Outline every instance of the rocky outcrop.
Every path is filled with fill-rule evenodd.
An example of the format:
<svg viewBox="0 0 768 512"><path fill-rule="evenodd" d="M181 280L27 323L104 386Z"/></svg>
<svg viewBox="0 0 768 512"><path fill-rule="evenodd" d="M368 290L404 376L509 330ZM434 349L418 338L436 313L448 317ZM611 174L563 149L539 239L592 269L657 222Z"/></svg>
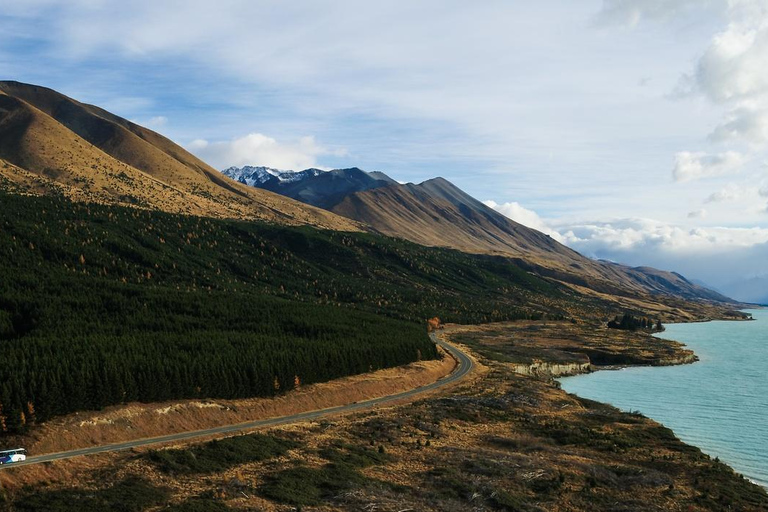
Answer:
<svg viewBox="0 0 768 512"><path fill-rule="evenodd" d="M586 362L566 363L551 363L543 361L536 361L532 363L516 363L510 364L516 373L529 376L552 378L570 376L587 373L591 372L591 363L587 360Z"/></svg>
<svg viewBox="0 0 768 512"><path fill-rule="evenodd" d="M671 357L665 358L661 360L653 366L671 366L678 365L691 364L700 360L694 353L690 351L685 351L690 353L681 355L677 357Z"/></svg>

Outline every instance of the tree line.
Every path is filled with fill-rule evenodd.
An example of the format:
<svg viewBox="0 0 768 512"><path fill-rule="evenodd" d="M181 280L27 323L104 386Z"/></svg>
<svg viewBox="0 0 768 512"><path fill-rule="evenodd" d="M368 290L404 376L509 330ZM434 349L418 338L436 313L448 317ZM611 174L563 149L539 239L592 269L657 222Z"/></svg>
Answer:
<svg viewBox="0 0 768 512"><path fill-rule="evenodd" d="M617 316L608 322L608 328L633 331L640 329L655 331L663 331L664 329L660 319L655 320L645 317L636 317L628 313L621 316Z"/></svg>

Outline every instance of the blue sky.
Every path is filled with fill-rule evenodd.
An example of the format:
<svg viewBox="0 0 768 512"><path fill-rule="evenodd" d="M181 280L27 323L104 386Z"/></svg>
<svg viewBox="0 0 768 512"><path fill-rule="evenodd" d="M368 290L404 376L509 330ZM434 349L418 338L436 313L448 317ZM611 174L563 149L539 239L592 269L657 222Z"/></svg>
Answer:
<svg viewBox="0 0 768 512"><path fill-rule="evenodd" d="M44 85L151 127L192 150L216 167L249 164L286 168L355 166L384 171L400 181L418 181L441 175L515 219L551 233L589 255L637 264L648 263L688 273L718 285L768 273L768 153L768 71L768 2L764 0L566 0L461 2L441 0L370 2L189 1L24 0L0 9L0 67L4 78ZM723 254L749 262L737 271L726 267Z"/></svg>

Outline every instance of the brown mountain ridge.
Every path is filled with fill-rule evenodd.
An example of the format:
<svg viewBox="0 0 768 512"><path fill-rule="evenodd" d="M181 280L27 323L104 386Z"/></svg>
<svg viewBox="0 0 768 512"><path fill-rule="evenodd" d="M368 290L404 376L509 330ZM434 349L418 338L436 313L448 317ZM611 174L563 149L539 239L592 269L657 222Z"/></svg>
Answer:
<svg viewBox="0 0 768 512"><path fill-rule="evenodd" d="M435 178L419 184L396 184L353 193L330 209L335 213L372 226L378 231L387 235L405 238L423 245L451 247L466 252L498 254L513 257L522 266L541 275L548 276L567 283L614 295L626 295L639 293L668 294L686 298L729 302L728 298L691 282L678 274L645 267L630 267L610 262L592 260L558 242L548 235L513 221L467 194L444 178Z"/></svg>
<svg viewBox="0 0 768 512"><path fill-rule="evenodd" d="M98 107L81 103L48 88L4 80L0 85L0 177L16 188L36 193L57 192L78 200L128 205L185 214L262 220L290 224L307 224L339 230L360 230L357 223L330 213L269 192L248 187L231 180L162 135L114 115Z"/></svg>
<svg viewBox="0 0 768 512"><path fill-rule="evenodd" d="M260 167L226 168L227 175L256 187L262 187L328 210L350 219L370 226L379 233L409 240L422 245L453 248L464 252L499 255L512 258L522 267L532 272L569 285L582 293L616 296L632 299L644 296L652 303L655 295L717 302L732 302L727 297L690 282L679 274L643 267L634 268L609 262L592 260L567 247L545 234L513 221L469 195L445 179L437 177L418 184L401 184L380 173L367 173L357 168L339 169L328 172L305 172L295 173Z"/></svg>

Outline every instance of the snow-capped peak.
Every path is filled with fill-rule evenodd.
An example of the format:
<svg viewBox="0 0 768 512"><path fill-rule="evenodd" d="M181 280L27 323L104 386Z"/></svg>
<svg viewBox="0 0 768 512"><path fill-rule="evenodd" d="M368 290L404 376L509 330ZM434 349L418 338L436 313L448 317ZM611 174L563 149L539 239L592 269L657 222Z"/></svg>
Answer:
<svg viewBox="0 0 768 512"><path fill-rule="evenodd" d="M316 176L326 171L314 168L307 169L303 171L281 170L263 166L246 166L239 168L234 166L220 171L225 175L235 180L250 186L261 186L273 180L282 183L292 183L297 182L309 177Z"/></svg>
<svg viewBox="0 0 768 512"><path fill-rule="evenodd" d="M305 179L310 177L314 177L319 175L326 171L321 170L316 168L312 168L297 172L293 171L284 171L275 176L282 182L297 182Z"/></svg>

